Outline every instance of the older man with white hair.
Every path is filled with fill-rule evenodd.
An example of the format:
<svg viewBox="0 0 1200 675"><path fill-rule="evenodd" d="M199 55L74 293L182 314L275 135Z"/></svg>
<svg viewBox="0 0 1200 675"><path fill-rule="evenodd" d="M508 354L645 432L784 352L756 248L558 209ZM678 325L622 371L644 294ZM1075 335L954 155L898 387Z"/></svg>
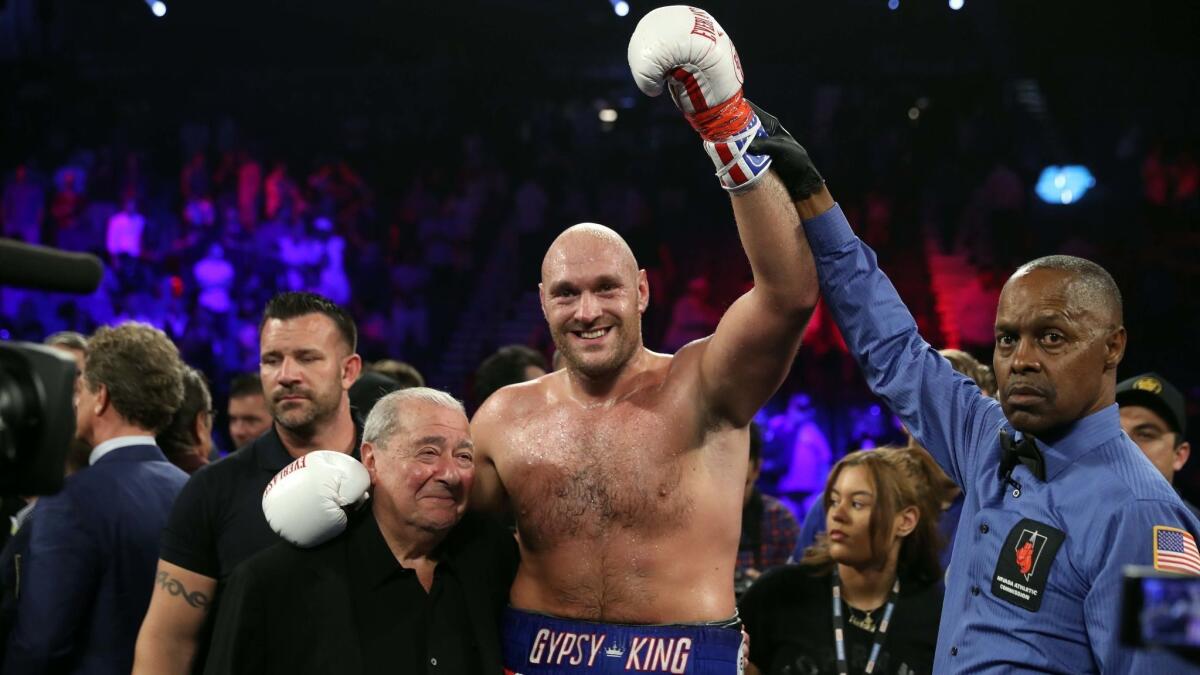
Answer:
<svg viewBox="0 0 1200 675"><path fill-rule="evenodd" d="M380 399L365 422L361 453L367 476L347 475L348 482L369 478L371 496L367 506L350 515L345 532L313 549L298 549L285 542L268 549L238 567L221 599L206 673L501 672L498 626L517 564L516 543L506 529L478 514L465 513L474 478L474 450L463 405L444 392L422 387L395 391ZM306 468L327 462L344 465L345 455L318 451L297 460L272 481L266 492L306 487Z"/></svg>

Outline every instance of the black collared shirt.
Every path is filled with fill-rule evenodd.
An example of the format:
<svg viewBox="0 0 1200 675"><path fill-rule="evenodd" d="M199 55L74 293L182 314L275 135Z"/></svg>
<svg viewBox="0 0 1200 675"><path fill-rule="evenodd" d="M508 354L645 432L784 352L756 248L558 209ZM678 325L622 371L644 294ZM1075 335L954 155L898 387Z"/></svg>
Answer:
<svg viewBox="0 0 1200 675"><path fill-rule="evenodd" d="M401 566L390 551L369 508L356 512L344 534L314 549L299 549L283 542L249 559L229 578L219 607L206 673L228 675L332 675L416 673L456 674L499 672L499 620L516 567L516 542L501 525L469 512L434 552L438 561L429 593L425 591L414 572Z"/></svg>
<svg viewBox="0 0 1200 675"><path fill-rule="evenodd" d="M459 578L460 570L455 558L458 541L444 541L434 554L438 560L432 585L427 593L413 570L402 567L388 547L374 518L368 513L354 523L347 534L349 554L358 571L350 580L352 606L363 655L364 673L400 672L413 673L478 673L479 669L477 646L468 619L465 596Z"/></svg>

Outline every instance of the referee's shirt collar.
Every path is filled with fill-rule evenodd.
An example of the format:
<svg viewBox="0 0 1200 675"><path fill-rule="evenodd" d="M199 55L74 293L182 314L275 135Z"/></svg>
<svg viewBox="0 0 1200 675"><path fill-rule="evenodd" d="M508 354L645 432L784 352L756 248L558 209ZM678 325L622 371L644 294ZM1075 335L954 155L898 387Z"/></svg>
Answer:
<svg viewBox="0 0 1200 675"><path fill-rule="evenodd" d="M1051 442L1039 438L1035 440L1045 459L1046 480L1049 481L1088 452L1122 434L1118 407L1115 403L1070 424L1064 432ZM1024 435L1016 431L1018 441Z"/></svg>

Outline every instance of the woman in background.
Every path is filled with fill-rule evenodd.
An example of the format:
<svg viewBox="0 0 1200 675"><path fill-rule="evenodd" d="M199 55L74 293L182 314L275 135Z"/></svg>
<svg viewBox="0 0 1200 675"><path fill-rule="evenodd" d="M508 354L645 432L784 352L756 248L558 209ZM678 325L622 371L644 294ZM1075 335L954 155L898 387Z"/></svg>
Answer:
<svg viewBox="0 0 1200 675"><path fill-rule="evenodd" d="M830 473L822 500L826 509L826 531L797 564L777 569L762 576L745 594L738 609L750 638L750 672L771 675L870 673L914 675L931 672L942 603L940 552L942 545L937 523L946 494L941 470L924 449L912 447L853 452L838 462Z"/></svg>

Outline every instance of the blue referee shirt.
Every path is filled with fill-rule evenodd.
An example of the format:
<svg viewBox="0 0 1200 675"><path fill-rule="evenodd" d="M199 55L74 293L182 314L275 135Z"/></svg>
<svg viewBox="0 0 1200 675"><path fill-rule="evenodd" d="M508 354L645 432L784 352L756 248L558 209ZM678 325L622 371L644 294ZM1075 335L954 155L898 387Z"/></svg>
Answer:
<svg viewBox="0 0 1200 675"><path fill-rule="evenodd" d="M875 253L855 236L838 206L803 224L816 261L822 294L872 390L883 399L966 494L947 582L935 661L935 673L1037 671L1061 673L1187 673L1189 665L1169 654L1122 647L1119 636L1122 567L1155 564L1156 527L1174 527L1200 537L1200 523L1121 428L1116 404L1079 420L1054 446L1037 441L1045 460L1045 483L1019 463L1010 475L1020 489L1001 478L999 431L1014 433L997 401L984 395L919 336L915 322L877 263Z"/></svg>

